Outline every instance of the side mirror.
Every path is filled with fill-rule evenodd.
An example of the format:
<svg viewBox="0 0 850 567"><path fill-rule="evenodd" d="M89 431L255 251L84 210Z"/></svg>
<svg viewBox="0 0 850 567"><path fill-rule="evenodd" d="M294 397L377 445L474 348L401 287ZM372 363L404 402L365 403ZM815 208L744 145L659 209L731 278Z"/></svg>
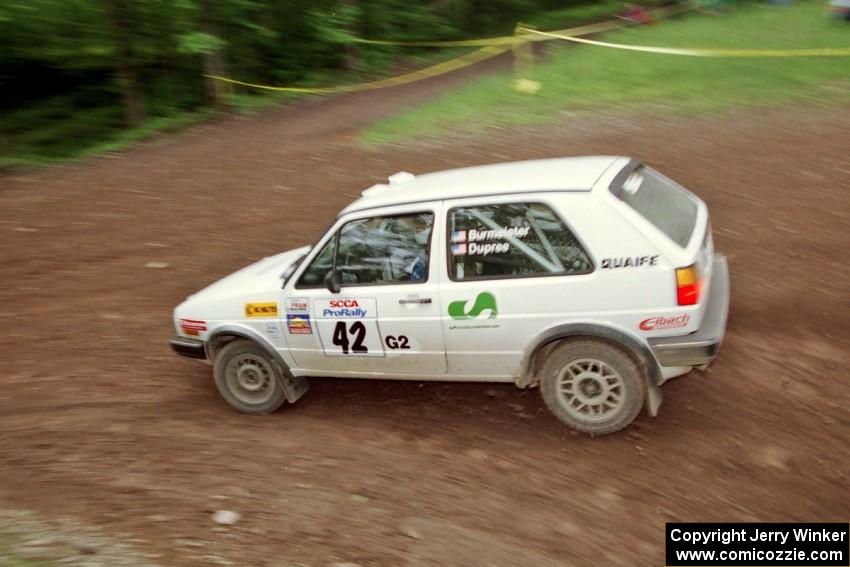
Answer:
<svg viewBox="0 0 850 567"><path fill-rule="evenodd" d="M327 289L332 293L337 294L341 292L341 286L336 270L330 270L326 275L324 279L324 284Z"/></svg>

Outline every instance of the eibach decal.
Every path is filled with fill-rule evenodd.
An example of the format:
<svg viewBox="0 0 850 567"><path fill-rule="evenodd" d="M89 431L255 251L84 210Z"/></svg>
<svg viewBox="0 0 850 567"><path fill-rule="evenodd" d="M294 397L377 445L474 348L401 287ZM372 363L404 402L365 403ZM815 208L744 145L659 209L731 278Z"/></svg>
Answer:
<svg viewBox="0 0 850 567"><path fill-rule="evenodd" d="M644 331L664 330L667 329L682 328L686 327L690 319L690 315L686 314L670 317L658 316L651 317L643 320L639 323L639 328Z"/></svg>

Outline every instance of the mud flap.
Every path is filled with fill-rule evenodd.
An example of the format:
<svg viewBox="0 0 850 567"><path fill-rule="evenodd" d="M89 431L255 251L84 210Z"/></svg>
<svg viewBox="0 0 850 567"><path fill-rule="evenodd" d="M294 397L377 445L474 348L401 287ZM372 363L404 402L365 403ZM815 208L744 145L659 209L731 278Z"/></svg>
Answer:
<svg viewBox="0 0 850 567"><path fill-rule="evenodd" d="M645 405L647 413L652 417L656 417L658 415L658 411L663 401L663 393L661 387L649 381Z"/></svg>
<svg viewBox="0 0 850 567"><path fill-rule="evenodd" d="M286 398L289 403L294 403L307 392L309 388L309 384L306 378L302 377L294 377L288 372L283 372L283 376L281 380Z"/></svg>

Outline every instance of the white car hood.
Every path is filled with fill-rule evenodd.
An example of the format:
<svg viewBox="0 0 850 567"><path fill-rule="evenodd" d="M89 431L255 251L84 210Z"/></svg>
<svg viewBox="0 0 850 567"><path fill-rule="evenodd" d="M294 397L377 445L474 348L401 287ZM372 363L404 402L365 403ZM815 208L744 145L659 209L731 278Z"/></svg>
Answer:
<svg viewBox="0 0 850 567"><path fill-rule="evenodd" d="M219 280L187 298L187 302L204 302L262 292L281 288L283 283L281 277L286 268L306 253L310 247L306 246L268 257L245 267Z"/></svg>

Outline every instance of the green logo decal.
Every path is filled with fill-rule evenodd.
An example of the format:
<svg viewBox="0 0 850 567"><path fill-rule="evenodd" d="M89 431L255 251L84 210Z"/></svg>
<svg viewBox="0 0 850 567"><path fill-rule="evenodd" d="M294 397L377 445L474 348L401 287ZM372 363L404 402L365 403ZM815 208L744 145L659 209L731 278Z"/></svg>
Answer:
<svg viewBox="0 0 850 567"><path fill-rule="evenodd" d="M497 306L495 296L489 292L481 292L476 298L474 304L468 311L465 309L468 302L461 300L450 303L448 307L448 313L453 319L460 320L473 319L478 318L485 310L489 310L489 315L485 318L494 319L497 317Z"/></svg>

